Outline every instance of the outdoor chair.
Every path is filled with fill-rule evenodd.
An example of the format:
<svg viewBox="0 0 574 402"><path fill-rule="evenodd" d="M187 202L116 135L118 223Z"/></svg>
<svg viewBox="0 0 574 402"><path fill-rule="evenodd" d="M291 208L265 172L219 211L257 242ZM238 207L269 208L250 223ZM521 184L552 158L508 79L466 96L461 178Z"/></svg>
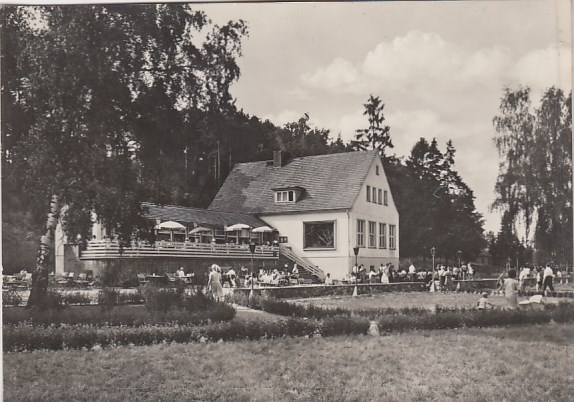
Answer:
<svg viewBox="0 0 574 402"><path fill-rule="evenodd" d="M87 274L85 273L81 273L78 275L78 279L75 281L78 285L82 286L86 286L88 282L87 281Z"/></svg>
<svg viewBox="0 0 574 402"><path fill-rule="evenodd" d="M58 279L57 284L62 285L68 284L67 283L68 273L64 272L62 276Z"/></svg>
<svg viewBox="0 0 574 402"><path fill-rule="evenodd" d="M138 281L140 286L145 286L145 285L150 282L146 280L146 278L145 274L137 274Z"/></svg>

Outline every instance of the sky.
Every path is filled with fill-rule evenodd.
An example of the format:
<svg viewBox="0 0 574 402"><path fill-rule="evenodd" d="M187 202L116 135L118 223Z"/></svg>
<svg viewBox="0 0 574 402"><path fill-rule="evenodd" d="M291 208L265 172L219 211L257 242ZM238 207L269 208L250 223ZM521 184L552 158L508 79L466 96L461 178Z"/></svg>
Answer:
<svg viewBox="0 0 574 402"><path fill-rule="evenodd" d="M248 113L280 125L297 120L307 112L314 127L329 129L334 140L339 134L346 142L354 137L355 130L368 127L363 105L372 93L385 103L384 113L394 147L391 151L398 157L406 156L421 136L430 141L435 137L444 152L447 140L452 140L456 149L455 168L474 192L476 209L484 216L486 231L499 231L500 214L489 209L495 198L494 188L500 159L493 142L495 131L491 121L497 113L504 88L518 89L520 85L530 86L535 102L545 89L554 85L568 91L572 88L572 45L571 4L569 0L499 0L495 1L407 1L316 3L229 3L195 4L194 8L204 10L213 21L221 25L230 20L242 19L248 23L250 35L243 40L243 54L239 61L242 76L231 88L237 107ZM85 1L79 0L56 3L81 3ZM31 4L17 0L12 3Z"/></svg>
<svg viewBox="0 0 574 402"><path fill-rule="evenodd" d="M521 85L529 86L535 99L547 88L554 85L569 91L572 86L572 37L570 4L568 0L526 1L374 2L328 3L204 4L200 6L214 22L222 24L231 19L243 19L249 24L249 37L244 40L240 80L231 87L238 109L280 125L297 120L306 112L316 127L330 129L333 139L340 135L346 141L352 139L356 129L368 127L363 106L371 94L380 97L385 104L384 113L395 147L390 151L400 157L407 155L418 138L436 139L444 152L447 140L452 139L457 150L455 168L474 192L476 209L485 217L485 230L498 232L501 214L488 210L495 198L494 189L500 159L493 143L494 131L492 120L497 113L504 87L516 89Z"/></svg>

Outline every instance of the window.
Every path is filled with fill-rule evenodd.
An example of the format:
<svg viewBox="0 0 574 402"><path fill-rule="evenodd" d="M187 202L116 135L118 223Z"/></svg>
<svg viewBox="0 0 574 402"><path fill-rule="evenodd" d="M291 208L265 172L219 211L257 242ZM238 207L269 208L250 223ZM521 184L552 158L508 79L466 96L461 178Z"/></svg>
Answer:
<svg viewBox="0 0 574 402"><path fill-rule="evenodd" d="M373 203L377 203L377 190L374 186L372 189L372 201Z"/></svg>
<svg viewBox="0 0 574 402"><path fill-rule="evenodd" d="M396 249L396 226L394 225L389 225L389 248L392 249Z"/></svg>
<svg viewBox="0 0 574 402"><path fill-rule="evenodd" d="M275 196L276 194L276 201L277 203L288 202L294 202L295 200L294 190L288 190L286 191L276 191Z"/></svg>
<svg viewBox="0 0 574 402"><path fill-rule="evenodd" d="M384 197L383 202L386 207L388 204L388 193L385 189L384 193Z"/></svg>
<svg viewBox="0 0 574 402"><path fill-rule="evenodd" d="M380 189L378 189L378 204L382 204L383 199L382 194L382 190Z"/></svg>
<svg viewBox="0 0 574 402"><path fill-rule="evenodd" d="M368 185L367 184L366 197L367 202L371 202L371 187Z"/></svg>
<svg viewBox="0 0 574 402"><path fill-rule="evenodd" d="M288 237L284 236L280 236L279 239L279 243L288 243Z"/></svg>
<svg viewBox="0 0 574 402"><path fill-rule="evenodd" d="M375 171L376 169L376 175L379 175L379 167L377 164Z"/></svg>
<svg viewBox="0 0 574 402"><path fill-rule="evenodd" d="M369 248L376 248L376 222L373 222L369 221L369 239L368 237L369 245L368 243Z"/></svg>
<svg viewBox="0 0 574 402"><path fill-rule="evenodd" d="M360 247L364 247L364 241L365 225L365 221L363 220L358 219L357 222L357 246Z"/></svg>
<svg viewBox="0 0 574 402"><path fill-rule="evenodd" d="M386 247L386 224L384 223L379 223L379 248L385 249Z"/></svg>
<svg viewBox="0 0 574 402"><path fill-rule="evenodd" d="M322 222L304 222L304 249L313 248L335 249L335 221L324 221Z"/></svg>

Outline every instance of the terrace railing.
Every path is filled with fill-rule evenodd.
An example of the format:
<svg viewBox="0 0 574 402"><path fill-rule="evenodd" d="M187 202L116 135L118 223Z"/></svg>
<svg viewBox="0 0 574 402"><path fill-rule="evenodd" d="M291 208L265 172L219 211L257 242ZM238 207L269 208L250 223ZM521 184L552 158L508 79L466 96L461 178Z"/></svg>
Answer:
<svg viewBox="0 0 574 402"><path fill-rule="evenodd" d="M313 264L310 260L294 252L291 246L284 244L280 245L281 254L298 264L298 266L302 268L311 274L316 276L323 281L326 277L324 272L319 268Z"/></svg>
<svg viewBox="0 0 574 402"><path fill-rule="evenodd" d="M248 245L236 245L232 244L228 245L201 243L158 242L153 245L141 243L135 243L130 247L125 247L121 249L117 241L90 241L85 250L80 251L80 260L91 260L125 258L173 257L182 258L224 258L235 259L242 258L249 259L252 257ZM257 246L253 255L254 259L279 259L279 247L271 246Z"/></svg>

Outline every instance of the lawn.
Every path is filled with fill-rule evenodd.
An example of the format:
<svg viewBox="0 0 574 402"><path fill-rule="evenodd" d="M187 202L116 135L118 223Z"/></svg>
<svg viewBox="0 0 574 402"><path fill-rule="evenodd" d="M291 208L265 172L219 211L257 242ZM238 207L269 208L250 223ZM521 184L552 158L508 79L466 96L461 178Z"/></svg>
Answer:
<svg viewBox="0 0 574 402"><path fill-rule="evenodd" d="M276 401L374 401L385 400L406 401L415 400L530 401L569 400L574 393L574 344L574 325L556 325L415 332L379 337L356 336L351 337L281 339L224 343L158 345L142 347L127 347L94 351L69 351L4 354L4 395L6 400L86 400L125 400L142 401L171 400Z"/></svg>
<svg viewBox="0 0 574 402"><path fill-rule="evenodd" d="M389 308L401 309L402 308L427 308L431 309L436 306L445 307L457 307L474 308L481 295L452 292L448 293L414 292L395 292L393 293L383 293L370 296L364 295L355 298L348 296L305 299L290 299L290 301L307 304L312 304L319 307L334 308L338 307L353 310L359 310ZM491 295L488 300L497 308L502 308L507 305L505 296ZM547 303L558 303L558 301L572 301L572 299L556 298L546 298ZM527 300L527 297L521 297L518 301Z"/></svg>

